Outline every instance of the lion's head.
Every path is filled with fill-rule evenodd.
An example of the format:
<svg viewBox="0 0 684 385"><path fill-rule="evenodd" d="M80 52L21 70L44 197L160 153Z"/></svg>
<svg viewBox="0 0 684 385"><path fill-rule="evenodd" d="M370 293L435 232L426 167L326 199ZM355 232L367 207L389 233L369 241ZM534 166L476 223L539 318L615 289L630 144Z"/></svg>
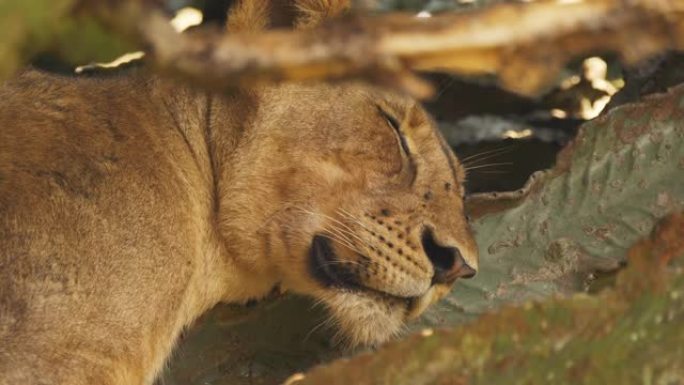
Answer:
<svg viewBox="0 0 684 385"><path fill-rule="evenodd" d="M239 155L233 154L231 177L222 202L224 234L237 234L231 241L240 263L249 269L260 272L285 289L314 297L327 306L346 341L352 345L380 343L399 331L405 321L418 315L429 305L444 296L457 279L473 277L478 267L478 252L464 213L463 203L465 171L419 103L407 96L359 83L260 86L249 93L255 107L243 120ZM250 22L233 18L233 24L250 24ZM326 2L305 0L301 4Z"/></svg>
<svg viewBox="0 0 684 385"><path fill-rule="evenodd" d="M361 84L331 85L285 85L269 87L254 93L258 107L245 129L243 154L236 158L233 183L228 189L224 205L226 233L241 234L233 243L238 245L243 263L258 271L264 271L285 289L317 298L328 306L341 330L352 344L371 344L384 341L398 331L405 321L420 314L426 307L446 294L456 279L474 276L478 266L478 252L463 211L463 168L421 106L410 98Z"/></svg>

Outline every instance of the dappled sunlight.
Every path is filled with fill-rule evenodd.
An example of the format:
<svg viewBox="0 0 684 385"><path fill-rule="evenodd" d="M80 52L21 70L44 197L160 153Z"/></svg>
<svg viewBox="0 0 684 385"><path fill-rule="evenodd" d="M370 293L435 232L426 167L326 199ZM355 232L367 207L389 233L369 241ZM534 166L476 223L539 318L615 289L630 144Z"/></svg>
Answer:
<svg viewBox="0 0 684 385"><path fill-rule="evenodd" d="M591 57L584 60L583 64L584 78L590 82L593 89L605 92L605 95L593 100L589 98L585 97L581 100L580 116L585 119L592 119L599 115L610 101L612 96L619 90L611 83L607 80L608 66L606 62L601 57Z"/></svg>
<svg viewBox="0 0 684 385"><path fill-rule="evenodd" d="M509 130L505 131L502 135L502 138L507 139L518 139L531 137L533 133L531 129L524 129L519 131L513 130Z"/></svg>
<svg viewBox="0 0 684 385"><path fill-rule="evenodd" d="M613 80L608 80L609 72L608 63L601 57L588 57L582 63L581 74L574 74L565 78L560 82L557 90L550 95L552 107L549 111L550 115L558 119L571 118L576 118L587 120L597 117L604 109L618 90L624 86L624 81L621 77Z"/></svg>
<svg viewBox="0 0 684 385"><path fill-rule="evenodd" d="M99 68L115 68L125 64L131 63L131 62L142 59L144 57L145 53L141 51L137 51L124 54L110 62L95 63L76 67L74 71L75 73L80 74L88 70Z"/></svg>
<svg viewBox="0 0 684 385"><path fill-rule="evenodd" d="M184 7L177 11L175 16L170 22L171 24L177 32L182 32L193 26L196 26L202 23L203 17L202 12L198 9L191 7Z"/></svg>

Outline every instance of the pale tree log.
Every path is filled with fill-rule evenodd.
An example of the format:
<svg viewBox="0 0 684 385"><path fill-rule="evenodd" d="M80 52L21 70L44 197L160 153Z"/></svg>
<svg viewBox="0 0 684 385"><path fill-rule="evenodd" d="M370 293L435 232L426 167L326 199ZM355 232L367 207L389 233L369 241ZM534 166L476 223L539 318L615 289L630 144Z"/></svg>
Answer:
<svg viewBox="0 0 684 385"><path fill-rule="evenodd" d="M352 16L332 22L315 30L293 31L269 31L257 34L206 33L183 35L176 34L161 17L151 16L138 23L138 33L149 48L152 63L159 69L194 79L217 88L259 81L341 79L359 76L371 81L405 89L418 96L425 96L431 91L428 85L412 75L410 70L434 70L451 72L463 75L497 75L504 87L525 94L536 94L552 84L565 63L575 57L601 52L615 52L628 64L664 51L684 47L684 6L682 1L647 1L594 0L564 3L544 1L521 4L501 4L471 13L447 14L424 18L403 14L391 14L379 16Z"/></svg>

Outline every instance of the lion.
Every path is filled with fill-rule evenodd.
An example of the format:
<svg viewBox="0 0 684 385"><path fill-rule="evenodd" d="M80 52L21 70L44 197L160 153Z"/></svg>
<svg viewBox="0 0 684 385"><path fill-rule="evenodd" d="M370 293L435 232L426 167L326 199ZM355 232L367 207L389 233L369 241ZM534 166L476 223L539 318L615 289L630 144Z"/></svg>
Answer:
<svg viewBox="0 0 684 385"><path fill-rule="evenodd" d="M0 87L0 384L128 385L153 383L183 329L218 302L241 304L264 297L277 289L309 296L325 304L349 345L378 345L395 336L405 322L445 295L457 279L472 277L478 269L478 253L463 207L465 170L419 103L406 95L361 83L257 85L219 95L137 70L111 77L67 77L28 69ZM332 8L333 1L298 1L297 5L306 18L295 24L307 29ZM268 24L248 18L263 16L264 11L242 4L230 16L229 26Z"/></svg>

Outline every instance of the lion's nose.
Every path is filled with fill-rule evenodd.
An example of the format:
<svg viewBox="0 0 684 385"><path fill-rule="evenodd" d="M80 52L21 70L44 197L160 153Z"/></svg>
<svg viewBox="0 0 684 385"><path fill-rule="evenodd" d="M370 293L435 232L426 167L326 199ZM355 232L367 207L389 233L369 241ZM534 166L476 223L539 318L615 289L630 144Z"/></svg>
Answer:
<svg viewBox="0 0 684 385"><path fill-rule="evenodd" d="M429 229L424 229L422 236L422 245L425 252L432 264L434 269L434 275L432 279L432 284L442 283L447 284L452 282L458 278L472 278L477 272L474 268L467 264L459 250L455 247L442 246L435 241L432 231Z"/></svg>

